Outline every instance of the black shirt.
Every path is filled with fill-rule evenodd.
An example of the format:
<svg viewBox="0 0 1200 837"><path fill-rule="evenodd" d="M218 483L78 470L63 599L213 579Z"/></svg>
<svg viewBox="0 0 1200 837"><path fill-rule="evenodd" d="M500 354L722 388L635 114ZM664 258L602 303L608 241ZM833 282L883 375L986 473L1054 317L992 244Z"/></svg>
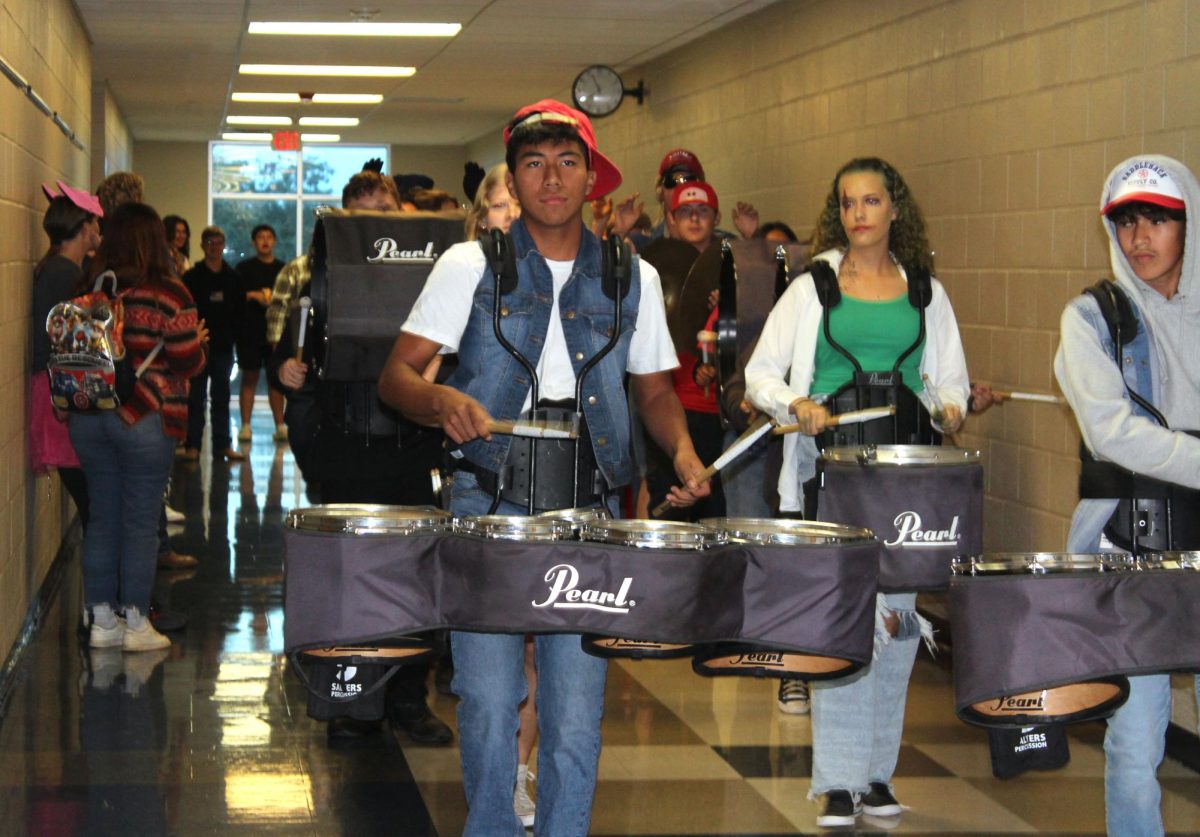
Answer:
<svg viewBox="0 0 1200 837"><path fill-rule="evenodd" d="M232 350L235 340L235 333L244 298L239 275L223 260L219 272L214 273L203 260L184 273L183 282L195 300L198 316L204 319L210 334L210 345L217 350Z"/></svg>
<svg viewBox="0 0 1200 837"><path fill-rule="evenodd" d="M283 261L276 259L269 263L264 262L256 258L250 258L239 263L236 268L243 294L252 291L273 288L276 277L285 265ZM239 331L243 340L266 343L266 307L253 299L243 297L242 315L239 324Z"/></svg>
<svg viewBox="0 0 1200 837"><path fill-rule="evenodd" d="M49 258L34 278L31 331L31 371L44 371L48 363L51 349L45 323L51 308L58 303L82 294L78 286L82 276L81 268L69 259L56 253Z"/></svg>

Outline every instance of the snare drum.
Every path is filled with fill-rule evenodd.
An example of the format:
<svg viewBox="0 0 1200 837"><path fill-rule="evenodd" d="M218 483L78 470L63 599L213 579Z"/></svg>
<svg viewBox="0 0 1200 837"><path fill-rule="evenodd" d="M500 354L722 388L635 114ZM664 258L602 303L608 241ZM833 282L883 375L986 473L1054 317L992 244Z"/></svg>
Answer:
<svg viewBox="0 0 1200 837"><path fill-rule="evenodd" d="M554 510L538 513L538 517L562 520L570 524L577 538L584 525L613 519L607 508L599 506Z"/></svg>
<svg viewBox="0 0 1200 837"><path fill-rule="evenodd" d="M575 530L571 522L560 518L540 516L500 515L484 515L455 518L453 522L453 531L457 534L483 539L534 543L567 540L573 537Z"/></svg>
<svg viewBox="0 0 1200 837"><path fill-rule="evenodd" d="M382 686L398 666L425 661L435 653L434 640L429 635L398 636L383 640L361 642L387 633L387 628L363 615L381 613L376 600L386 602L388 593L370 580L380 578L374 570L394 545L401 545L414 536L444 533L450 527L450 514L429 506L392 506L357 504L339 504L296 509L288 514L285 541L287 565L285 608L285 646L301 649L290 654L293 665L309 692L309 715L321 719L345 715L363 719L382 717ZM313 647L315 638L321 647Z"/></svg>
<svg viewBox="0 0 1200 837"><path fill-rule="evenodd" d="M743 518L712 518L702 520L701 524L724 535L728 542L753 545L767 550L785 552L791 561L840 561L839 549L852 545L875 544L874 534L868 530L824 522L798 520ZM847 675L861 667L859 662L817 653L776 649L740 643L717 643L700 649L694 656L693 667L697 673L705 675L747 675L786 678L798 677L808 680L830 679ZM873 620L874 608L867 608L869 619ZM822 626L817 624L812 627L817 634ZM874 588L868 594L873 599Z"/></svg>
<svg viewBox="0 0 1200 837"><path fill-rule="evenodd" d="M885 548L880 563L879 589L883 592L941 590L949 585L951 559L959 555L979 554L982 550L983 475L979 452L946 446L868 445L824 449L819 462L820 486L817 519L869 529L877 535Z"/></svg>
<svg viewBox="0 0 1200 837"><path fill-rule="evenodd" d="M1038 724L1079 722L1107 717L1127 700L1128 680L1118 672L1128 670L1112 652L1121 642L1120 594L1114 595L1123 581L1136 578L1140 563L1126 553L1076 554L1052 553L1023 553L961 558L952 562L951 617L957 715L965 721L988 727L1022 727Z"/></svg>
<svg viewBox="0 0 1200 837"><path fill-rule="evenodd" d="M580 540L648 550L671 550L700 551L722 544L725 538L720 533L696 524L670 521L634 520L597 520L583 524L580 530ZM667 659L690 656L694 645L644 639L607 637L594 634L584 634L582 640L584 650L597 656L607 657Z"/></svg>

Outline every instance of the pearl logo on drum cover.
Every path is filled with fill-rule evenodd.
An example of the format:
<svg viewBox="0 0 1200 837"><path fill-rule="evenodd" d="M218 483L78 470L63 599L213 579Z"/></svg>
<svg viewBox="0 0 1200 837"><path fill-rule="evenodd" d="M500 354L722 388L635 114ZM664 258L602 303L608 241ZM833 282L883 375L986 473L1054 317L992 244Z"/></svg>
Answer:
<svg viewBox="0 0 1200 837"><path fill-rule="evenodd" d="M1045 691L1035 695L999 696L992 708L992 712L1011 712L1018 713L1045 712Z"/></svg>
<svg viewBox="0 0 1200 837"><path fill-rule="evenodd" d="M886 547L919 548L957 547L959 539L959 516L953 517L948 529L924 529L921 516L916 511L903 511L893 520L897 533L895 539L884 543Z"/></svg>
<svg viewBox="0 0 1200 837"><path fill-rule="evenodd" d="M583 609L594 610L606 613L628 613L630 608L636 605L635 601L627 598L632 582L632 577L625 577L616 593L593 589L579 589L579 572L570 564L560 564L551 568L543 578L549 585L549 590L546 600L541 602L531 601L532 606L537 608L572 609Z"/></svg>
<svg viewBox="0 0 1200 837"><path fill-rule="evenodd" d="M375 256L367 257L366 261L371 264L395 264L399 263L420 264L432 264L435 260L437 255L434 251L434 243L429 240L424 249L416 250L400 250L396 241L391 238L384 237L375 241L373 245L377 251Z"/></svg>
<svg viewBox="0 0 1200 837"><path fill-rule="evenodd" d="M759 667L769 667L782 668L786 665L783 654L778 652L752 652L739 654L728 663L730 667L742 666Z"/></svg>

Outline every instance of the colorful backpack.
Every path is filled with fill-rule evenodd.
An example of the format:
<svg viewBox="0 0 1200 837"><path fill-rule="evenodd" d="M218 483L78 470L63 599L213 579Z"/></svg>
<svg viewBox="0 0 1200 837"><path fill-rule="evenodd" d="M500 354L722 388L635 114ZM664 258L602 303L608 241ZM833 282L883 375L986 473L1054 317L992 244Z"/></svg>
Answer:
<svg viewBox="0 0 1200 837"><path fill-rule="evenodd" d="M126 361L123 340L124 304L117 290L117 278L111 270L98 275L92 292L55 305L47 316L46 327L51 346L48 368L51 399L55 407L68 412L85 413L114 409L132 394L133 385L164 345L160 342L135 372ZM113 288L111 295L103 290L104 279L111 279Z"/></svg>

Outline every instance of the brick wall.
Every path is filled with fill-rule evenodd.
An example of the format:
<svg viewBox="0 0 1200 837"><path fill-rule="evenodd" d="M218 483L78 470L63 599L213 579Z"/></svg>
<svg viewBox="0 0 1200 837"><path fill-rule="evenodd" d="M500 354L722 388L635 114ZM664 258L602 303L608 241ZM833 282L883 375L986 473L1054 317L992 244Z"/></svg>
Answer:
<svg viewBox="0 0 1200 837"><path fill-rule="evenodd" d="M650 92L644 106L628 99L614 116L596 123L601 146L622 167L627 187L653 199L653 181L661 155L676 145L695 150L719 193L727 221L735 200L753 201L764 220L784 219L803 235L810 231L835 169L853 156L881 155L902 170L927 215L940 278L946 284L959 319L972 378L1010 389L1053 392L1052 361L1060 312L1069 297L1108 272L1108 253L1097 210L1102 179L1119 160L1141 151L1172 155L1200 171L1200 6L1180 0L1060 0L956 0L949 2L784 1L623 75L628 88L644 80ZM1010 403L970 422L961 440L986 456L987 550L1062 550L1076 496L1078 434L1068 409L1041 404Z"/></svg>
<svg viewBox="0 0 1200 837"><path fill-rule="evenodd" d="M80 151L5 78L0 78L0 195L0 321L0 391L3 399L0 411L0 585L4 606L0 608L0 649L10 649L74 511L54 475L36 477L30 472L27 449L27 398L32 267L48 244L40 225L46 204L39 184L60 179L80 187L89 187L90 151ZM91 118L91 66L88 40L69 0L0 0L0 55L30 82L35 90L89 145Z"/></svg>

